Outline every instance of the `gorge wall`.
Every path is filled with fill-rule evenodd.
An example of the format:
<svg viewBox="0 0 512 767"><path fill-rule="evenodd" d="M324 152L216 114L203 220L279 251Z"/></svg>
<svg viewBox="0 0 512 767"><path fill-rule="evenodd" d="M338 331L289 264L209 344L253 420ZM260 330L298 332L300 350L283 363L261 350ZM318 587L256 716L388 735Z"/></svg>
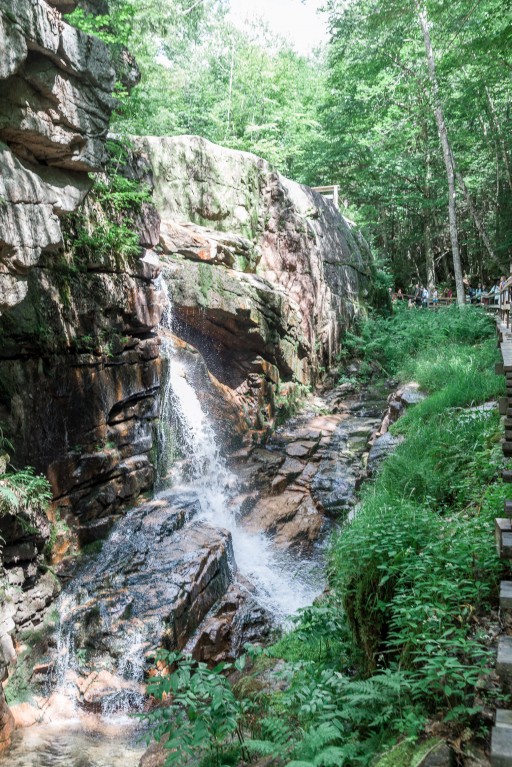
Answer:
<svg viewBox="0 0 512 767"><path fill-rule="evenodd" d="M0 378L1 474L7 460L3 439L8 437L14 448L13 462L19 468L29 464L50 477L57 505L62 523L52 529L47 518L29 508L19 521L2 509L2 539L0 591L0 673L3 680L12 668L21 634L42 624L46 609L59 591L59 582L47 568L50 538L59 549L59 531L65 528L66 510L71 510L78 538L87 543L88 528L106 509L115 510L152 485L153 471L148 455L152 420L157 416L158 342L152 332L160 316L151 279L155 271L142 259L143 249L131 258L105 257L102 262L73 264L67 245L65 217L80 207L93 183L88 173L102 169L109 119L115 104L112 94L116 77L108 47L65 23L58 9L69 10L76 4L38 0L2 0L0 7L0 293ZM0 747L7 745L12 724L0 691ZM105 339L111 342L106 354Z"/></svg>
<svg viewBox="0 0 512 767"><path fill-rule="evenodd" d="M0 92L0 428L15 450L11 459L17 467L31 465L50 479L54 498L49 520L36 510L28 510L30 529L4 514L0 532L3 537L0 622L0 673L5 677L16 656L14 636L40 625L60 586L47 569L48 560L57 562L63 555L105 536L120 514L154 486L155 436L162 376L159 331L164 299L156 279L162 271L172 297L175 341L193 361L197 388L226 427L228 445L232 448L267 437L280 406L319 380L337 352L343 331L357 315L369 279L370 255L365 242L329 201L312 190L283 178L262 160L250 154L226 150L197 137L135 138L121 172L153 191L132 207L116 211L108 202L112 181L94 182L90 174L103 170L116 75L109 50L102 42L69 26L60 15L76 4L62 0L0 0ZM11 722L6 711L0 703L0 731L7 733ZM134 236L125 248L119 245L128 228ZM0 465L6 448L0 443Z"/></svg>
<svg viewBox="0 0 512 767"><path fill-rule="evenodd" d="M222 148L196 136L183 136L172 138L147 137L135 140L137 159L130 172L154 187L154 201L162 220L159 244L160 257L171 292L177 334L200 351L209 369L242 418L230 418L240 433L264 438L274 423L277 406L318 381L337 353L343 333L360 311L369 278L371 258L365 240L339 212L332 202L309 188L280 176L267 162L251 154Z"/></svg>

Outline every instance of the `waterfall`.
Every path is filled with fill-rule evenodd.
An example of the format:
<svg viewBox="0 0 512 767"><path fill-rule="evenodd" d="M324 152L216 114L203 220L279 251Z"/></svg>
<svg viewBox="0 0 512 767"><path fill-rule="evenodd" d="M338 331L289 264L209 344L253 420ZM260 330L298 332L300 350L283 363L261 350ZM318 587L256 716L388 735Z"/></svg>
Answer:
<svg viewBox="0 0 512 767"><path fill-rule="evenodd" d="M253 584L256 590L255 596L262 606L274 614L277 621L283 623L299 609L312 603L323 587L316 577L312 563L276 550L267 535L247 532L240 523L240 511L235 502L238 485L236 477L228 468L222 454L212 421L200 402L192 382L192 375L186 363L179 356L172 339L173 322L172 301L165 278L162 273L158 286L167 301L161 324L162 347L160 352L167 363L167 373L162 396L158 442L161 454L159 463L167 467L174 455L169 434L174 423L185 464L185 470L170 473L170 477L159 476L160 491L164 489L167 481L191 484L197 492L201 508L200 517L213 527L224 528L231 532L236 569Z"/></svg>

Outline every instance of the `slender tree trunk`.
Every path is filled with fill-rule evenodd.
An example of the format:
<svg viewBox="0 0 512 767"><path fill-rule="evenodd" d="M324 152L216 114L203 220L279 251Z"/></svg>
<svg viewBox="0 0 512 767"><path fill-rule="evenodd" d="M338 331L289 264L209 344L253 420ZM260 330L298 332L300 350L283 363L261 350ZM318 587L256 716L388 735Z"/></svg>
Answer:
<svg viewBox="0 0 512 767"><path fill-rule="evenodd" d="M424 192L424 196L426 203L426 207L423 212L424 230L424 241L426 265L426 272L427 286L430 291L434 289L436 279L432 238L432 227L431 216L432 212L430 207L431 195L431 183L432 177L431 158L428 138L428 125L424 122L422 130L422 134L425 150L425 157L426 171Z"/></svg>
<svg viewBox="0 0 512 767"><path fill-rule="evenodd" d="M503 132L492 97L486 85L485 87L485 91L489 108L491 119L501 152L508 186L510 191L512 192L512 175L511 164L506 143L503 136Z"/></svg>
<svg viewBox="0 0 512 767"><path fill-rule="evenodd" d="M231 120L232 103L233 85L234 72L235 52L235 46L233 42L231 53L230 74L229 83L228 106L227 118L226 137L229 135Z"/></svg>
<svg viewBox="0 0 512 767"><path fill-rule="evenodd" d="M476 228L480 236L489 256L493 262L498 263L498 260L484 226L474 204L471 196L462 175L457 169L453 154L451 151L451 160L456 180L464 196L467 206Z"/></svg>
<svg viewBox="0 0 512 767"><path fill-rule="evenodd" d="M428 25L428 19L425 4L420 0L416 0L415 4L419 23L423 33L430 81L433 95L435 117L445 165L448 185L448 206L450 238L452 251L457 299L457 303L462 306L465 302L465 296L457 226L455 175L452 160L452 153L441 103L433 50Z"/></svg>

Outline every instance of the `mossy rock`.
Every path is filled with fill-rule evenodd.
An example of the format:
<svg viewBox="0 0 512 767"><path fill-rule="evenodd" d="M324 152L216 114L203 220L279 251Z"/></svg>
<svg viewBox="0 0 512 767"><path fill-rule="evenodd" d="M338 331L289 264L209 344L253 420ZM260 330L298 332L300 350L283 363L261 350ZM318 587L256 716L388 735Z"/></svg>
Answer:
<svg viewBox="0 0 512 767"><path fill-rule="evenodd" d="M400 743L382 756L374 763L373 767L430 767L430 762L429 757L435 757L437 751L444 750L445 742L439 738L432 738L422 742L418 745L408 740ZM433 760L432 765L437 764L441 767L443 761L435 762Z"/></svg>

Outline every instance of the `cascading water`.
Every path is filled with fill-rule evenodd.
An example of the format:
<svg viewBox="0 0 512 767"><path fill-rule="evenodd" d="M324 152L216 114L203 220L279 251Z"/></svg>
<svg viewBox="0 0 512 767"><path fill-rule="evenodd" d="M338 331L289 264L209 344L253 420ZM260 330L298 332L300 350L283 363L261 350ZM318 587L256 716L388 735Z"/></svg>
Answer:
<svg viewBox="0 0 512 767"><path fill-rule="evenodd" d="M74 767L135 767L144 747L134 743L133 723L127 728L125 714L139 708L144 700L143 683L147 651L159 645L172 620L158 611L175 597L180 605L180 563L185 576L189 571L189 549L184 552L181 562L164 561L167 553L180 549L179 535L190 539L196 522L212 538L232 540L233 560L230 565L254 585L253 597L281 624L301 607L310 604L323 587L311 564L275 550L266 535L249 533L241 526L236 501L238 483L222 456L213 425L194 388L192 371L172 341L172 310L164 277L159 285L167 299L161 330L162 356L167 362L160 413L158 491L154 500L130 511L119 520L98 555L86 558L57 602L60 616L52 669L48 682L47 697L39 700L42 724L19 738L9 756L9 767L39 767L43 765ZM149 557L157 558L157 566L150 574L146 565ZM166 536L157 555L153 551L160 534ZM84 713L76 698L93 713ZM232 549L226 546L228 560Z"/></svg>
<svg viewBox="0 0 512 767"><path fill-rule="evenodd" d="M236 567L255 587L257 600L274 615L277 622L284 622L299 609L310 604L320 592L323 585L315 574L315 569L310 562L300 561L274 549L269 538L263 534L247 533L239 523L239 511L234 500L237 489L236 477L228 468L219 448L219 443L210 419L202 406L191 382L191 376L185 363L179 359L172 338L173 322L171 298L164 275L159 278L159 288L165 296L167 305L162 318L162 355L167 361L167 372L160 412L159 445L161 464L169 469L168 454L174 443L169 437L172 422L179 437L186 469L170 475L170 479L160 475L159 480L160 488L165 487L166 481L191 484L197 493L201 508L201 518L213 527L224 528L231 533Z"/></svg>

